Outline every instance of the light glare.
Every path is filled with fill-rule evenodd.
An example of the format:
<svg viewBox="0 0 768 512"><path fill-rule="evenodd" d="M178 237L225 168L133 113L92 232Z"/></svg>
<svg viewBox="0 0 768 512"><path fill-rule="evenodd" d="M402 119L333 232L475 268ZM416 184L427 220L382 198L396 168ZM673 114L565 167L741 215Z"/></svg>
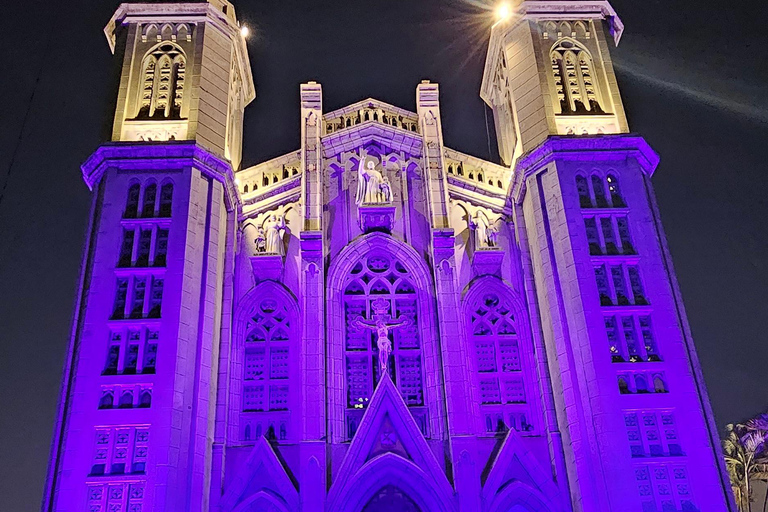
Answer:
<svg viewBox="0 0 768 512"><path fill-rule="evenodd" d="M245 25L243 25L240 30L242 37L248 37L249 33L250 33L249 28Z"/></svg>
<svg viewBox="0 0 768 512"><path fill-rule="evenodd" d="M497 6L496 11L496 16L499 22L507 19L510 15L509 5L506 3L502 3Z"/></svg>

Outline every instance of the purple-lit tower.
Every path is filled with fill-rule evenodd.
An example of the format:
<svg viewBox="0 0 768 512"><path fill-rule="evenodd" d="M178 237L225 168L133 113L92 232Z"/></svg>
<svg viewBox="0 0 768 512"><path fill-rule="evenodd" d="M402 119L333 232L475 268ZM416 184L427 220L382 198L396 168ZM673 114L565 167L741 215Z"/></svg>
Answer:
<svg viewBox="0 0 768 512"><path fill-rule="evenodd" d="M425 80L417 86L415 113L370 98L331 112L323 112L321 84L300 85L301 128L299 149L252 167L240 168L243 109L256 96L243 36L232 5L225 0L184 3L157 2L122 4L104 31L119 63L112 135L81 167L93 194L93 204L43 507L43 512L286 512L290 511L367 512L599 512L734 511L703 380L662 229L650 179L659 158L639 135L630 135L607 46L621 37L622 24L607 1L534 0L518 3L492 29L480 96L493 110L502 166L444 146L438 85Z"/></svg>

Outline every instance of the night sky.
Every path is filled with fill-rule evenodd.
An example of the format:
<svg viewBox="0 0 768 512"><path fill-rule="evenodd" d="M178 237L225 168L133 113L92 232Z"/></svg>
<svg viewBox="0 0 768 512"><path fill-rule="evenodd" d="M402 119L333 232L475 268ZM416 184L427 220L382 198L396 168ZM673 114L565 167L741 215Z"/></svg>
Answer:
<svg viewBox="0 0 768 512"><path fill-rule="evenodd" d="M654 181L663 220L718 425L745 419L768 408L764 368L768 362L768 202L768 164L768 63L766 59L765 5L762 1L612 0L627 27L620 47L613 52L631 129L643 135L662 157ZM99 144L108 99L117 92L108 89L113 62L102 30L119 2L111 0L4 1L0 33L0 188L6 185L0 205L0 511L35 511L39 508L90 203L90 195L81 178L79 166ZM248 44L258 98L246 109L244 165L249 166L299 147L299 83L315 79L323 85L325 112L370 96L415 111L415 87L424 77L440 84L445 143L451 148L489 159L483 104L478 95L491 17L479 0L383 0L355 1L235 0L239 18L253 30Z"/></svg>

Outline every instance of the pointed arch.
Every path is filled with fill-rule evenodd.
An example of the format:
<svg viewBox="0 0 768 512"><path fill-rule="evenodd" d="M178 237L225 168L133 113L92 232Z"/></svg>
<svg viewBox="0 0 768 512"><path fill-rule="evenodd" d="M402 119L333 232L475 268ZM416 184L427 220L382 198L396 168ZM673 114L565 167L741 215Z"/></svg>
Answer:
<svg viewBox="0 0 768 512"><path fill-rule="evenodd" d="M529 323L524 301L507 283L495 276L486 275L474 280L468 285L462 303L464 326L472 355L470 361L474 402L480 404L480 412L475 425L477 432L493 433L510 429L525 432L532 432L538 423L538 409L533 398L536 394L535 361Z"/></svg>
<svg viewBox="0 0 768 512"><path fill-rule="evenodd" d="M167 40L159 43L147 52L142 60L142 81L138 92L137 111L136 119L180 119L182 102L186 71L186 56L183 50L176 44ZM162 31L169 30L167 24Z"/></svg>
<svg viewBox="0 0 768 512"><path fill-rule="evenodd" d="M246 428L252 434L247 441L256 441L271 428L279 440L291 440L298 432L298 415L290 413L298 408L299 396L299 372L297 356L301 337L301 326L298 302L295 296L283 285L274 281L262 281L242 298L234 316L233 331L232 374L233 384L230 394L230 407L234 418L230 438L246 441Z"/></svg>
<svg viewBox="0 0 768 512"><path fill-rule="evenodd" d="M352 314L362 315L346 309L345 292L355 268L367 261L368 256L383 255L392 267L384 273L406 278L413 290L409 304L397 302L396 287L391 287L390 299L400 314L406 314L404 308L408 308L407 315L415 316L414 341L420 349L420 368L416 367L422 376L418 390L408 390L423 395L422 413L425 429L430 437L441 438L444 434L442 395L439 386L426 386L425 375L439 375L439 346L437 338L437 326L433 304L433 285L429 269L421 256L410 246L386 234L380 233L370 233L355 240L334 257L328 271L327 292L327 366L329 374L344 376L355 369L350 369L345 355L348 335L359 334L355 339L364 345L370 345L370 333L362 331L358 333L347 332L346 318ZM348 413L347 386L343 379L331 379L328 384L327 396L328 404L328 431L332 442L342 442L348 439L349 430L346 424L355 415ZM365 380L370 378L366 370L368 363L361 361L354 367L365 371ZM367 285L361 287L363 293L367 293ZM400 383L401 391L406 392L404 384ZM359 307L367 307L364 300ZM398 342L393 345L397 351Z"/></svg>
<svg viewBox="0 0 768 512"><path fill-rule="evenodd" d="M243 466L225 490L221 500L221 510L235 512L254 512L263 510L284 512L299 510L299 496L295 485L271 445L265 438L261 437L256 442ZM268 505L276 508L259 508L260 505Z"/></svg>
<svg viewBox="0 0 768 512"><path fill-rule="evenodd" d="M561 114L604 114L603 103L598 86L593 59L589 51L581 44L570 36L570 25L568 34L562 31L563 26L561 23L561 36L550 48L551 67Z"/></svg>
<svg viewBox="0 0 768 512"><path fill-rule="evenodd" d="M444 489L437 489L424 472L412 462L392 453L386 453L376 457L364 465L333 497L329 496L329 510L339 510L359 512L373 497L378 490L389 484L394 484L416 503L422 512L451 512L457 510L452 497Z"/></svg>
<svg viewBox="0 0 768 512"><path fill-rule="evenodd" d="M551 476L551 472L544 468L520 440L518 433L509 430L492 464L490 471L483 482L482 493L488 512L557 512L564 507L555 505L568 498L563 496Z"/></svg>
<svg viewBox="0 0 768 512"><path fill-rule="evenodd" d="M398 391L388 376L384 374L363 417L359 436L355 436L344 458L328 495L327 510L360 511L379 490L388 485L395 485L412 499L423 512L455 510L453 491L443 471L415 422ZM389 448L385 447L381 441L383 432L388 432Z"/></svg>

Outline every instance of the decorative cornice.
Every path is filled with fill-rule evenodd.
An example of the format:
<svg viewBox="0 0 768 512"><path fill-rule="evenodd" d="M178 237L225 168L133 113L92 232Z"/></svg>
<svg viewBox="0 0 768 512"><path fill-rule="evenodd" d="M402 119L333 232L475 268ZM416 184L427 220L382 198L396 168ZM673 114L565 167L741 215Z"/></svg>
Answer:
<svg viewBox="0 0 768 512"><path fill-rule="evenodd" d="M102 144L81 166L83 179L91 191L108 169L161 172L170 169L196 168L205 175L222 183L226 191L227 208L240 210L240 201L234 182L234 173L230 163L196 143L187 141L177 142L113 142Z"/></svg>
<svg viewBox="0 0 768 512"><path fill-rule="evenodd" d="M652 176L659 163L659 156L641 136L634 134L621 134L617 135L579 136L551 136L542 144L520 157L517 162L513 176L512 196L517 204L523 199L525 188L525 182L528 177L552 161L557 160L592 162L613 162L630 158L635 160L641 168L648 176Z"/></svg>
<svg viewBox="0 0 768 512"><path fill-rule="evenodd" d="M346 151L355 150L367 141L372 140L382 143L397 151L403 151L413 156L421 156L423 141L422 136L418 133L407 131L400 128L387 125L374 121L367 121L360 124L340 130L321 138L323 154L324 158L331 158Z"/></svg>

